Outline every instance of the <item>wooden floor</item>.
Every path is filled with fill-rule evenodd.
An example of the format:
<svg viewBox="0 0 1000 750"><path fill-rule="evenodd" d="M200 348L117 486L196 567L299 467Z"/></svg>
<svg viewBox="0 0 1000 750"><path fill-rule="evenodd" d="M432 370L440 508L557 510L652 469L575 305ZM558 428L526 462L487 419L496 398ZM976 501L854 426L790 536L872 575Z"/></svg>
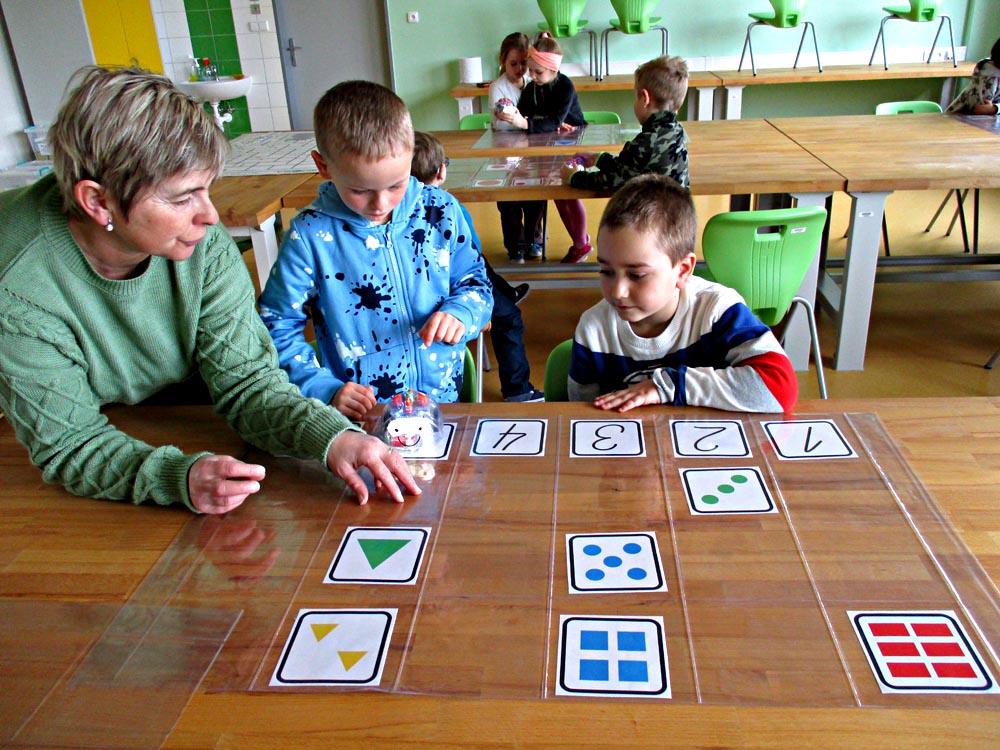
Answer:
<svg viewBox="0 0 1000 750"><path fill-rule="evenodd" d="M990 372L982 367L1000 344L1000 281L964 281L960 282L900 282L876 284L865 369L860 372L837 372L828 367L836 340L832 320L821 312L819 322L821 343L827 361L826 378L831 397L964 396L1000 396L1000 366ZM552 346L571 336L580 314L601 298L598 288L579 290L533 290L521 306L526 328L525 341L535 387L542 388L545 361ZM961 233L957 225L950 238L943 235L953 211L950 207L928 234L923 231L943 198L944 192L919 191L894 193L886 204L892 255L962 253ZM497 265L506 262L499 227L499 216L493 204L475 204L468 206L488 259ZM983 190L981 212L980 253L1000 253L1000 190ZM843 255L850 198L839 193L834 199L830 255ZM571 243L550 205L550 263L557 262ZM728 198L700 197L695 200L702 225L708 216L728 209ZM813 370L799 373L801 398L819 397ZM496 369L484 375L484 401L501 400ZM604 200L586 201L591 234L595 236Z"/></svg>

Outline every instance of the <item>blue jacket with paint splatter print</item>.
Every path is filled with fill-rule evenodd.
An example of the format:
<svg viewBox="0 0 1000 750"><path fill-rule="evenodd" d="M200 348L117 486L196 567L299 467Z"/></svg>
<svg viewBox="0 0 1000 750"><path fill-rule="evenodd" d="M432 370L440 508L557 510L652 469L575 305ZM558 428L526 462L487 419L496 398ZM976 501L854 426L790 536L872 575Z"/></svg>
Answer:
<svg viewBox="0 0 1000 750"><path fill-rule="evenodd" d="M417 333L433 312L440 310L458 318L466 326L466 341L476 337L491 318L493 299L482 256L459 204L446 192L411 178L405 194L388 224L375 225L345 206L331 182L322 183L316 201L293 218L259 301L262 318L275 343L281 365L305 395L329 403L343 384L350 381L372 386L379 401L385 401L402 389L412 388L426 392L440 402L457 402L459 379L463 371L465 344L424 346ZM307 319L312 318L319 356L304 337Z"/></svg>

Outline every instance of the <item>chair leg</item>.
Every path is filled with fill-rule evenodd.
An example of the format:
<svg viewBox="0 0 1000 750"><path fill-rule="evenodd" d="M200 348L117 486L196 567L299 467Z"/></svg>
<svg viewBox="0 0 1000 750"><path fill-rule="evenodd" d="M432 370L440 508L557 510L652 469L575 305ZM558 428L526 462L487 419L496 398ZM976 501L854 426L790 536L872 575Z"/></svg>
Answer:
<svg viewBox="0 0 1000 750"><path fill-rule="evenodd" d="M476 338L476 359L477 378L475 398L475 403L482 403L483 376L483 358L485 350L482 331Z"/></svg>
<svg viewBox="0 0 1000 750"><path fill-rule="evenodd" d="M826 385L817 327L813 305L806 298L797 296L793 298L793 304L797 303L801 305L805 308L807 315L807 322L809 327L812 346L813 357L816 368L818 385L821 398L828 399L828 394Z"/></svg>
<svg viewBox="0 0 1000 750"><path fill-rule="evenodd" d="M661 30L662 34L662 55L665 56L668 54L669 46L669 33L666 27L659 26L654 28Z"/></svg>
<svg viewBox="0 0 1000 750"><path fill-rule="evenodd" d="M888 233L887 227L887 223L884 212L883 214L882 223L882 235L885 251L886 258L891 256Z"/></svg>
<svg viewBox="0 0 1000 750"><path fill-rule="evenodd" d="M885 71L888 67L884 26L887 21L895 18L895 16L887 15L881 20L880 27L869 61L869 65L871 65L873 61L880 42L882 42L883 62Z"/></svg>
<svg viewBox="0 0 1000 750"><path fill-rule="evenodd" d="M820 59L814 24L808 21L804 21L803 24L804 28L793 65L793 68L797 68L802 48L807 33L811 28L818 70L821 74L823 71Z"/></svg>
<svg viewBox="0 0 1000 750"><path fill-rule="evenodd" d="M753 27L763 24L759 21L756 21L748 25L744 44L738 68L738 72L741 71L745 54L749 48L751 67L753 75L756 76L757 72L754 60L750 35Z"/></svg>
<svg viewBox="0 0 1000 750"><path fill-rule="evenodd" d="M964 252L969 254L970 250L968 231L964 209L964 200L969 191L967 189L963 195L962 191L956 190L957 208L956 212L958 215L962 232Z"/></svg>
<svg viewBox="0 0 1000 750"><path fill-rule="evenodd" d="M933 216L924 231L929 232L937 220L951 198L954 189L950 189L944 198Z"/></svg>
<svg viewBox="0 0 1000 750"><path fill-rule="evenodd" d="M985 369L992 369L999 360L1000 362L1000 349L998 349L984 366Z"/></svg>
<svg viewBox="0 0 1000 750"><path fill-rule="evenodd" d="M953 67L957 67L957 61L955 53L954 43L952 29L952 25L950 17L943 14L940 16L941 20L932 43L931 49L926 62L929 64L933 58L933 54L937 40L945 22L947 20L949 28L949 34L951 45L951 50L953 65Z"/></svg>
<svg viewBox="0 0 1000 750"><path fill-rule="evenodd" d="M604 63L604 67L601 78L602 78L608 75L610 71L609 48L609 40L608 38L611 32L616 31L612 26L603 31L601 36L603 49Z"/></svg>

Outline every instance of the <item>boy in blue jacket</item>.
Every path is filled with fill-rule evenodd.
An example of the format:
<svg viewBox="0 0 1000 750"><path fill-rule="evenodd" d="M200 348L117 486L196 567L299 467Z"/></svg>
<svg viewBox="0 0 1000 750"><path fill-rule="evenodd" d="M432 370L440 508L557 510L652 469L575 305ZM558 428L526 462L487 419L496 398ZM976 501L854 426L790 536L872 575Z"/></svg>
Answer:
<svg viewBox="0 0 1000 750"><path fill-rule="evenodd" d="M482 257L473 243L471 230L458 202L441 189L424 185L410 175L414 139L411 119L403 101L386 87L366 81L347 81L327 91L314 109L317 150L311 153L323 178L317 199L292 220L259 301L262 318L277 347L280 363L303 394L332 404L351 419L362 420L370 409L404 389L421 390L440 402L456 402L461 384L466 341L476 337L490 318L493 300ZM312 317L319 356L303 335L308 318Z"/></svg>

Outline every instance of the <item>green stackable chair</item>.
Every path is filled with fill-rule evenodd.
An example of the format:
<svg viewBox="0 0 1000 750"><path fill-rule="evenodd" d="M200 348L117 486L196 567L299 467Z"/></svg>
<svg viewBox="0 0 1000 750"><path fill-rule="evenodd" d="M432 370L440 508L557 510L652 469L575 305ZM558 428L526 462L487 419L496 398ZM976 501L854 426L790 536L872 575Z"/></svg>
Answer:
<svg viewBox="0 0 1000 750"><path fill-rule="evenodd" d="M660 25L661 17L651 15L661 0L611 0L611 4L617 15L617 19L609 19L610 27L602 32L600 45L599 49L603 49L604 66L601 77L608 74L610 63L609 59L608 36L613 31L619 31L625 34L640 34L655 30L660 32L662 37L661 54L666 55L668 51L669 41L669 33L665 26Z"/></svg>
<svg viewBox="0 0 1000 750"><path fill-rule="evenodd" d="M615 112L611 111L583 111L584 120L589 124L621 124L621 117Z"/></svg>
<svg viewBox="0 0 1000 750"><path fill-rule="evenodd" d="M590 75L600 79L598 48L597 37L593 30L586 28L590 21L581 17L588 0L536 0L539 8L546 20L538 23L538 29L547 31L556 39L571 38L582 32L589 35L589 55Z"/></svg>
<svg viewBox="0 0 1000 750"><path fill-rule="evenodd" d="M544 375L544 384L545 402L568 401L568 378L571 359L573 340L568 339L555 346L550 353L547 359Z"/></svg>
<svg viewBox="0 0 1000 750"><path fill-rule="evenodd" d="M480 387L481 380L478 376L476 363L469 348L467 346L465 350L463 373L463 378L462 387L459 394L459 402L466 403L478 403L482 401Z"/></svg>
<svg viewBox="0 0 1000 750"><path fill-rule="evenodd" d="M974 241L971 249L968 234L964 205L968 190L951 189L947 194L925 230L929 232L931 228L954 193L956 200L956 210L945 236L950 236L956 220L960 220L965 253L978 250L978 242ZM904 101L884 102L877 105L875 109L875 115L889 115L915 113L941 113L943 108L937 103L932 101L917 100L913 101ZM886 220L883 214L883 242L885 247L886 255L890 256L890 251ZM974 237L978 238L978 210L974 216ZM976 205L978 205L978 189L976 189Z"/></svg>
<svg viewBox="0 0 1000 750"><path fill-rule="evenodd" d="M793 305L799 304L806 311L821 398L827 398L827 393L814 310L810 301L796 294L818 253L823 234L827 213L824 207L799 207L786 209L727 212L710 217L704 229L702 239L702 252L710 274L717 282L734 289L742 295L750 309L770 328L783 321Z"/></svg>
<svg viewBox="0 0 1000 750"><path fill-rule="evenodd" d="M463 116L460 121L459 130L483 130L491 128L491 117L490 113L476 113Z"/></svg>
<svg viewBox="0 0 1000 750"><path fill-rule="evenodd" d="M793 65L796 69L806 34L811 29L815 49L817 68L821 74L823 71L816 36L815 27L811 22L801 19L808 0L770 0L773 10L768 12L759 12L749 13L750 18L755 19L748 25L738 70L741 70L746 53L749 48L751 66L753 75L757 75L751 40L751 31L755 26L767 25L776 28L796 28L802 24L803 31Z"/></svg>
<svg viewBox="0 0 1000 750"><path fill-rule="evenodd" d="M946 20L948 25L953 66L957 67L952 26L950 16L940 13L937 0L909 0L909 6L886 6L882 9L888 14L882 19L869 62L871 66L881 40L882 46L884 70L888 70L886 46L886 39L884 28L887 21L892 20L902 20L917 23L925 23L940 19L926 62L931 63L937 40Z"/></svg>

